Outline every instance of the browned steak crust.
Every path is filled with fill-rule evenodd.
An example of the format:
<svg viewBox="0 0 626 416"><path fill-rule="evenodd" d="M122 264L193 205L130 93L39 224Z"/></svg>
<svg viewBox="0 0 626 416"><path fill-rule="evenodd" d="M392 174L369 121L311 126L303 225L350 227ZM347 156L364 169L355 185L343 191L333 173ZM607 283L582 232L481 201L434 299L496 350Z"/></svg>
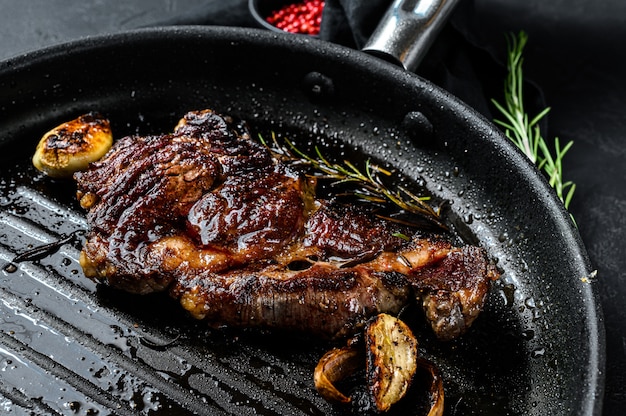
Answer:
<svg viewBox="0 0 626 416"><path fill-rule="evenodd" d="M419 298L436 334L443 339L454 338L464 332L481 310L491 281L499 275L483 249L471 246L455 247L442 238L426 238L410 228L379 218L366 210L315 198L315 181L274 157L265 147L237 134L223 117L207 110L188 113L172 134L142 137L130 136L117 141L102 161L92 164L88 171L76 174L80 204L86 209L90 232L80 260L86 276L119 288L138 293L167 290L194 316L215 326L228 325L300 330L331 337L350 334L377 312L397 313L406 304Z"/></svg>

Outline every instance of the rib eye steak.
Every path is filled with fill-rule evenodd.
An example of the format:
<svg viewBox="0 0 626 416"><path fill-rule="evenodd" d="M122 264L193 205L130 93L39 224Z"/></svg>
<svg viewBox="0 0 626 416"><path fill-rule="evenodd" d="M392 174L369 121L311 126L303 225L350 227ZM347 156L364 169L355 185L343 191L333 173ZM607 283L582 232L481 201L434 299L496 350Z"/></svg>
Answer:
<svg viewBox="0 0 626 416"><path fill-rule="evenodd" d="M90 165L89 169L75 174L80 205L88 210L87 218L90 230L79 260L87 277L131 292L142 293L168 290L193 317L206 320L212 325L292 329L330 337L350 335L371 316L383 312L394 314L413 300L421 302L427 318L439 339L451 339L462 333L480 313L491 282L499 273L482 248L471 246L456 247L444 238L426 236L411 227L380 218L366 209L316 197L316 179L274 156L267 148L235 130L227 118L208 110L187 113L171 134L126 137L117 141L103 159Z"/></svg>

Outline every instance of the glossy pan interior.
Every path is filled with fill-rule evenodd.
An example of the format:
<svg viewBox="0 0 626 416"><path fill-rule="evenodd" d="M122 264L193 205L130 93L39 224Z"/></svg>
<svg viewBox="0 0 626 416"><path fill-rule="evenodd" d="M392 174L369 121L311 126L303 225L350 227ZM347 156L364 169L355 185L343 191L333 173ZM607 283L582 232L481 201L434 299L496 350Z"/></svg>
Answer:
<svg viewBox="0 0 626 416"><path fill-rule="evenodd" d="M244 119L255 129L274 131L330 147L349 159L369 157L390 165L415 182L424 184L439 200L447 201L446 218L452 229L469 242L481 244L497 259L504 276L493 287L486 309L466 336L451 343L437 343L427 329L419 332L422 350L442 369L446 385L446 414L600 415L603 385L604 343L601 312L595 299L591 266L574 225L543 178L490 123L450 95L422 79L368 55L309 38L247 29L183 28L152 29L88 39L22 56L0 64L0 208L1 366L0 392L13 409L32 409L41 414L94 411L122 414L338 414L364 411L362 395L348 409L330 406L313 390L312 371L321 354L333 344L289 334L258 334L245 331L212 331L186 317L180 307L163 295L138 297L95 286L83 277L77 262L81 238L34 262L10 263L14 256L30 248L85 229L84 215L73 198L74 183L43 178L29 165L32 152L41 135L56 124L95 109L111 119L115 136L167 132L187 110L209 108ZM419 405L410 400L393 410L398 414L419 414Z"/></svg>

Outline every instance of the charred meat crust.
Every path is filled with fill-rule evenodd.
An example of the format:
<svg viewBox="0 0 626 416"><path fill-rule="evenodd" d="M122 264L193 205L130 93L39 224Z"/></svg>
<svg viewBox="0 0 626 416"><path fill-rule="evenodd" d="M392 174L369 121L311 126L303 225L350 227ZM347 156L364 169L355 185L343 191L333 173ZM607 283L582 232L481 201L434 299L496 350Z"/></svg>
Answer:
<svg viewBox="0 0 626 416"><path fill-rule="evenodd" d="M130 136L117 141L104 159L91 165L88 171L76 174L80 204L86 209L90 232L80 258L86 276L135 293L168 290L195 317L216 326L225 325L299 330L328 337L350 335L373 314L384 312L394 314L414 299L420 300L437 336L449 340L463 333L482 309L490 282L499 275L483 249L471 246L455 247L443 238L422 236L413 229L377 217L367 210L315 198L315 181L273 157L267 149L232 130L227 119L207 110L187 113L172 134L142 137ZM397 234L411 237L408 242Z"/></svg>
<svg viewBox="0 0 626 416"><path fill-rule="evenodd" d="M207 278L203 276L187 282L177 282L172 289L173 296L181 298L181 302L196 318L205 319L215 326L226 325L240 327L260 326L264 328L295 330L326 337L350 336L369 317L383 309L397 313L409 299L410 289L405 285L387 284L387 274L381 275L366 269L341 269L315 265L306 271L291 273L289 277L284 276L285 272L280 270L253 273L243 270Z"/></svg>

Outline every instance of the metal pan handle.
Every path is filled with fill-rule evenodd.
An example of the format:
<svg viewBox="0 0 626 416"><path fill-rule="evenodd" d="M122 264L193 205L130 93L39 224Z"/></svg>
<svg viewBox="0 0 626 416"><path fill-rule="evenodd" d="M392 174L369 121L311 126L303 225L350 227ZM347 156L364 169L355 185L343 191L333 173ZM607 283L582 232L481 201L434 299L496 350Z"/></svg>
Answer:
<svg viewBox="0 0 626 416"><path fill-rule="evenodd" d="M414 71L419 65L437 35L449 17L459 0L394 0L379 24L362 50L366 52L397 64L410 71Z"/></svg>

